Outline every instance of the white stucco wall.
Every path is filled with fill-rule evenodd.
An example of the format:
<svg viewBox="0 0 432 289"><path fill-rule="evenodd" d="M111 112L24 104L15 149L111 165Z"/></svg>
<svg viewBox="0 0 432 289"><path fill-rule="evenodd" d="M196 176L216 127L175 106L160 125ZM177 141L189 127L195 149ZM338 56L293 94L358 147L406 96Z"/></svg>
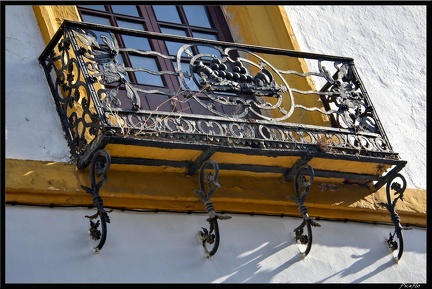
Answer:
<svg viewBox="0 0 432 289"><path fill-rule="evenodd" d="M5 154L6 158L65 162L69 162L69 151L59 117L57 113L52 95L42 69L37 59L46 46L43 41L40 30L30 5L7 6L5 8L5 79L6 83L5 90Z"/></svg>
<svg viewBox="0 0 432 289"><path fill-rule="evenodd" d="M197 238L197 232L203 227L208 227L205 214L144 213L115 211L111 213L107 241L101 252L94 254L91 248L97 244L88 237L88 219L83 216L94 214L95 210L75 208L53 208L14 206L6 205L5 213L5 283L211 283L426 283L426 228L416 228L404 232L404 254L399 264L394 264L383 239L393 230L393 226L336 222L320 220L321 228L313 228L313 245L310 254L303 260L298 253L298 248L293 239L293 229L302 222L299 218L233 215L233 219L219 222L221 233L221 244L215 256L207 260ZM301 47L307 51L353 57L394 149L408 162L405 175L412 186L426 188L426 150L425 37L426 9L419 6L372 7L344 6L289 6L287 10ZM68 161L68 149L48 86L37 59L44 46L31 6L6 6L5 20L6 58L6 158L60 161Z"/></svg>
<svg viewBox="0 0 432 289"><path fill-rule="evenodd" d="M208 228L207 214L123 212L116 210L109 214L111 221L108 225L108 234L105 246L95 255L91 249L98 244L88 236L89 221L84 215L93 215L96 209L23 207L19 206L13 207L7 206L5 240L7 245L5 260L6 283L213 283L426 283L426 229L416 228L403 232L405 245L403 256L399 263L395 264L385 243L385 237L394 230L393 226L323 221L319 221L321 227L313 228L313 244L310 252L304 259L299 253L299 247L294 242L294 229L302 223L300 218L231 215L232 219L219 221L221 240L219 248L215 255L207 259L196 235L202 226Z"/></svg>
<svg viewBox="0 0 432 289"><path fill-rule="evenodd" d="M352 57L385 130L394 151L399 152L401 159L408 161L406 166L401 172L407 179L408 187L426 189L426 5L384 5L358 6L344 5L340 6L324 5L285 6L300 47L304 51L333 55Z"/></svg>

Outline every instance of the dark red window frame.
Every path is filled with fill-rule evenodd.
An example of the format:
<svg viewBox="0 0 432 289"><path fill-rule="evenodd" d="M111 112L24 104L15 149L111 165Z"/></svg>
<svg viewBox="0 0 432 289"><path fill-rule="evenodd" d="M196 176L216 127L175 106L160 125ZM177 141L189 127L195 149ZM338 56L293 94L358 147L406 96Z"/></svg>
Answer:
<svg viewBox="0 0 432 289"><path fill-rule="evenodd" d="M193 37L193 32L199 32L216 35L217 40L229 42L233 42L233 39L221 8L220 6L213 5L205 7L212 28L193 26L189 25L182 5L176 5L177 10L183 24L158 21L151 5L135 5L140 16L133 16L122 14L114 13L111 5L104 5L105 11L94 9L90 6L83 5L83 6L78 5L78 10L84 22L86 15L108 18L111 26L119 26L117 21L127 21L142 25L147 31L157 32L161 33L161 27L164 27L184 30L187 37ZM186 103L182 102L171 102L168 98L164 99L159 95L151 97L149 94L142 103L142 108L151 110L157 108L163 110L180 111L188 113L206 113L198 103L193 103L191 100ZM181 87L177 76L169 75L162 75L163 87L158 87L159 90L167 92L179 91ZM151 40L150 44L153 50L168 55L168 50L163 41L157 40ZM158 58L157 64L159 70L165 70L174 71L173 63L169 60ZM155 88L144 84L139 84L134 73L129 73L130 82L144 89ZM121 56L126 66L132 66L130 59L126 53ZM125 99L125 92L119 94L119 97ZM121 39L118 39L120 45L125 46ZM183 100L181 95L178 100Z"/></svg>

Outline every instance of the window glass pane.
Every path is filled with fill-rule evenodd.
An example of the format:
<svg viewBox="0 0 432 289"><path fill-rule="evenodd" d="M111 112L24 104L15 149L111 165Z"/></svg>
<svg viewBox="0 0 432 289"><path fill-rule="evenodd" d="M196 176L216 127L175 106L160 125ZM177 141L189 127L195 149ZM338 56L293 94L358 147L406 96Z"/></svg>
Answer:
<svg viewBox="0 0 432 289"><path fill-rule="evenodd" d="M192 5L184 5L183 8L189 25L194 26L198 26L202 27L213 28L212 27L209 20L206 9L204 6Z"/></svg>
<svg viewBox="0 0 432 289"><path fill-rule="evenodd" d="M218 40L217 36L213 34L210 34L198 32L193 32L193 36L196 38L198 38L210 40ZM220 55L220 52L217 50L208 46L198 46L199 53L214 54L218 56Z"/></svg>
<svg viewBox="0 0 432 289"><path fill-rule="evenodd" d="M114 13L122 14L139 17L139 15L136 6L132 5L113 5L111 6Z"/></svg>
<svg viewBox="0 0 432 289"><path fill-rule="evenodd" d="M123 56L121 54L119 55L118 55L116 59L117 59L118 63L119 64L120 64L125 67ZM131 82L128 74L126 72L124 75L127 81L130 82Z"/></svg>
<svg viewBox="0 0 432 289"><path fill-rule="evenodd" d="M123 40L126 48L133 48L143 50L151 50L150 45L148 39L143 37L137 36L122 35ZM119 27L128 28L132 29L146 31L143 25L144 24L125 21L118 20L117 22L119 26Z"/></svg>
<svg viewBox="0 0 432 289"><path fill-rule="evenodd" d="M206 39L211 40L218 40L217 35L213 34L197 32L193 32L193 36L196 38Z"/></svg>
<svg viewBox="0 0 432 289"><path fill-rule="evenodd" d="M158 21L162 21L176 23L182 23L177 10L176 6L172 5L152 5L155 14Z"/></svg>
<svg viewBox="0 0 432 289"><path fill-rule="evenodd" d="M176 29L164 27L162 27L160 28L162 33L167 34L177 35L182 36L187 36L186 31L180 29Z"/></svg>
<svg viewBox="0 0 432 289"><path fill-rule="evenodd" d="M106 11L104 5L79 5L79 7L80 7L96 10Z"/></svg>
<svg viewBox="0 0 432 289"><path fill-rule="evenodd" d="M195 83L192 77L190 79L186 78L185 77L185 81L189 89L193 91L198 91L199 89L197 85ZM186 74L191 75L193 72L190 71L190 68L189 63L181 62L181 69L183 74ZM185 87L179 76L179 82L183 90ZM175 61L173 61L173 65L176 70L177 67L177 62Z"/></svg>
<svg viewBox="0 0 432 289"><path fill-rule="evenodd" d="M109 18L107 18L96 16L84 14L82 14L83 21L86 22L94 23L96 24L111 25Z"/></svg>
<svg viewBox="0 0 432 289"><path fill-rule="evenodd" d="M120 27L132 29L138 30L142 30L144 31L146 30L143 24L139 23L131 22L127 21L117 20L118 26Z"/></svg>
<svg viewBox="0 0 432 289"><path fill-rule="evenodd" d="M178 50L184 45L184 43L167 41L165 42L168 50L168 53L171 55L177 55ZM178 29L167 28L165 27L161 27L161 32L165 34L169 34L183 36L187 36L186 33L186 31Z"/></svg>
<svg viewBox="0 0 432 289"><path fill-rule="evenodd" d="M150 51L151 50L150 45L148 39L141 37L131 36L127 35L123 35L122 37L126 48L132 48L141 50Z"/></svg>
<svg viewBox="0 0 432 289"><path fill-rule="evenodd" d="M147 69L151 71L157 72L160 70L159 69L154 58L142 57L140 56L130 55L130 60L133 68L142 68ZM150 74L146 72L142 71L136 71L135 73L138 83L150 85L161 86L163 86L163 83L161 77L157 75Z"/></svg>
<svg viewBox="0 0 432 289"><path fill-rule="evenodd" d="M110 20L107 18L90 15L82 14L83 21L86 22L98 24L107 25L111 26ZM100 37L101 34L106 35L106 32L102 32L96 31L92 31L96 34L97 40L100 44L102 40Z"/></svg>

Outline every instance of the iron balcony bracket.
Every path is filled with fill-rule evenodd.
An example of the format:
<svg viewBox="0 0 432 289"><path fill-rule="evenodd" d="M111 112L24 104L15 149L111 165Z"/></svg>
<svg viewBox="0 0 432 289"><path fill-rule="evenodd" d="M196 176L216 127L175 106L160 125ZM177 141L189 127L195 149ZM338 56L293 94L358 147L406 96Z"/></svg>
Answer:
<svg viewBox="0 0 432 289"><path fill-rule="evenodd" d="M214 160L210 159L205 161L201 167L199 174L200 190L194 190L194 192L205 205L205 208L209 215L208 221L210 226L208 231L206 228L202 227L202 231L198 231L198 237L203 246L207 259L215 254L217 250L219 245L220 239L219 229L217 219L225 220L231 218L231 216L216 214L212 203L210 200L210 198L219 187L220 189L220 185L218 182L218 178L219 166ZM204 173L205 169L211 165L213 167L214 173ZM212 249L209 251L206 246L207 242L209 244L214 244ZM207 185L208 192L207 194L204 185L204 181Z"/></svg>
<svg viewBox="0 0 432 289"><path fill-rule="evenodd" d="M97 209L97 213L91 216L84 216L90 219L90 226L89 233L93 240L100 240L98 245L94 249L95 253L99 252L105 244L107 232L107 228L106 224L111 222L110 221L109 217L103 206L103 202L101 197L99 195L99 191L103 183L103 182L107 182L107 173L111 163L111 157L106 151L101 149L96 152L93 156L91 161L90 168L91 188L81 185L81 186L85 191L93 196L93 204ZM101 180L96 183L96 178L100 177L102 176ZM101 221L93 222L94 219L98 218L98 216ZM97 228L101 225L102 232Z"/></svg>
<svg viewBox="0 0 432 289"><path fill-rule="evenodd" d="M307 152L309 153L304 154L292 167L291 169L284 173L284 180L286 181L290 181L292 178L298 171L301 167L305 165L314 157L313 153Z"/></svg>
<svg viewBox="0 0 432 289"><path fill-rule="evenodd" d="M306 198L309 193L309 189L313 181L314 177L314 172L311 166L307 164L304 164L298 168L295 177L295 182L294 184L296 195L295 197L291 196L288 196L289 199L295 201L299 207L299 212L302 214L303 218L301 225L294 229L296 242L306 245L306 249L300 253L307 256L312 246L312 230L311 226L318 227L322 226L316 222L309 217L307 209L304 203ZM309 180L307 180L306 176L301 170L308 169ZM307 234L303 234L305 225L307 228ZM299 191L305 189L301 192Z"/></svg>
<svg viewBox="0 0 432 289"><path fill-rule="evenodd" d="M397 262L401 259L403 252L404 245L403 238L402 230L407 230L412 228L404 228L401 226L400 219L395 209L397 201L400 199L403 201L403 194L406 188L407 184L406 180L402 175L398 173L388 180L386 187L387 203L381 202L380 201L379 205L384 206L390 212L392 221L393 221L395 227L395 231L393 233L389 233L389 237L386 241L388 247L392 252L399 249L397 256L393 259ZM398 195L392 202L390 195L390 188L396 191L393 195ZM394 181L398 177L402 182L402 187L400 183ZM396 234L399 241L399 247L397 241L393 239Z"/></svg>
<svg viewBox="0 0 432 289"><path fill-rule="evenodd" d="M289 182L294 178L295 196L289 198L295 201L303 218L302 224L293 231L304 255L308 254L312 245L312 226L321 226L309 217L304 203L314 178L343 179L345 184L358 184L376 192L387 183L387 203L380 203L389 210L396 229L386 242L393 251L399 247L398 260L402 256L403 244L400 221L395 211L396 201L401 198L407 182L398 173L406 164L392 148L370 98L351 58L179 36L89 23L65 20L39 57L39 62L43 68L72 156L79 170L83 170L90 165L91 187L81 187L93 197L93 203L98 212L90 218L90 234L94 240L101 240L95 250L99 251L104 245L106 237L106 223L110 222L99 193L111 163L122 165L167 166L182 170L188 176L194 176L199 170L200 189L195 191L209 215L210 230L203 229L199 236L208 258L217 252L219 241L219 230L217 220L232 218L216 214L210 197L220 186L217 180L219 165L212 158L217 155L231 154L258 157L272 157L295 164L289 168L259 161L243 164L235 160L220 164L221 168L234 171L265 172L282 175L284 181ZM160 42L172 42L181 44L175 56L119 41L125 35ZM154 58L162 58L172 63L166 71L145 66L134 67L121 60L129 54ZM177 79L181 88L162 88L147 81L137 82L129 80L127 76L145 72L155 77ZM303 59L312 62L308 73L299 67L288 70L280 68L281 61L298 61ZM306 81L311 77L325 84L320 88L305 89L293 78ZM164 158L164 152L173 149L199 155L197 159L186 153L177 160ZM318 113L329 119L330 123L316 123L312 117L299 117L300 113L306 115ZM299 100L304 97L320 98L318 102L308 105ZM392 203L389 194L390 187L400 195ZM344 168L361 163L361 170L356 172ZM111 145L119 148L117 155L109 156ZM404 185L391 184L396 177L402 178ZM212 54L199 52L202 46L212 49ZM307 164L314 158L319 164L313 169ZM138 154L130 155L126 152L131 145ZM188 106L193 103L200 107L199 112ZM206 247L209 243L214 247L210 252ZM156 159L152 153L155 149L159 152ZM323 163L332 163L329 168L324 167ZM399 245L394 239L395 234L399 239ZM209 186L206 194L204 182ZM212 169L214 173L204 174Z"/></svg>

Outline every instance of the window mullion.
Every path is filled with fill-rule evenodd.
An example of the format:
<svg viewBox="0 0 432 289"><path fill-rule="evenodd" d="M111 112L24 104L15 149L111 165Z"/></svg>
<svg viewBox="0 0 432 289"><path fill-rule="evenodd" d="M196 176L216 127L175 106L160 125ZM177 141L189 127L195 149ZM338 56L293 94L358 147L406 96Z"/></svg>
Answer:
<svg viewBox="0 0 432 289"><path fill-rule="evenodd" d="M158 22L151 6L147 5L145 7L147 18L154 32L162 33L161 32ZM180 92L180 85L177 76L171 75L165 75L166 82L169 89L173 92ZM185 112L190 112L189 104L184 101L183 95L176 95L176 99L180 101L173 101L172 105L174 106L175 110ZM167 59L161 59L160 63L162 70L175 71L174 65L172 61ZM159 50L162 54L169 55L169 53L165 44L162 40L156 40L156 44Z"/></svg>

